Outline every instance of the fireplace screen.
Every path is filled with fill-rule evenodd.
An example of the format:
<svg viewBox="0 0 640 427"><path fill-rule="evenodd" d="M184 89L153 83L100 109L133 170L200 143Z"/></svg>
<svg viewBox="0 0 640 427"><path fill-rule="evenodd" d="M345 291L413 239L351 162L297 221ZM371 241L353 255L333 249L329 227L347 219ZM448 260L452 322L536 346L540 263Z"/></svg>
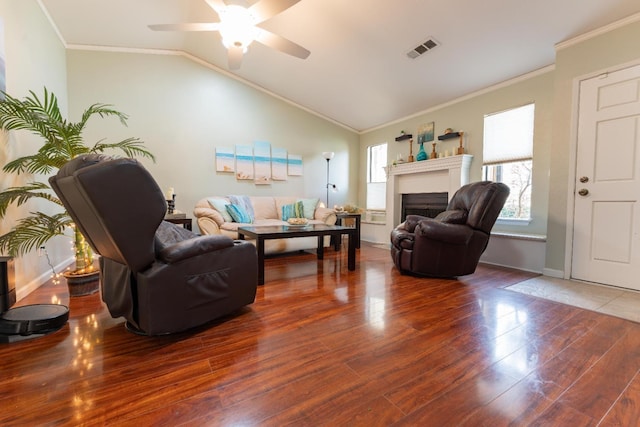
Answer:
<svg viewBox="0 0 640 427"><path fill-rule="evenodd" d="M405 220L407 215L419 215L433 218L442 212L446 210L448 203L448 192L433 192L431 193L418 193L402 194L402 209L401 222Z"/></svg>

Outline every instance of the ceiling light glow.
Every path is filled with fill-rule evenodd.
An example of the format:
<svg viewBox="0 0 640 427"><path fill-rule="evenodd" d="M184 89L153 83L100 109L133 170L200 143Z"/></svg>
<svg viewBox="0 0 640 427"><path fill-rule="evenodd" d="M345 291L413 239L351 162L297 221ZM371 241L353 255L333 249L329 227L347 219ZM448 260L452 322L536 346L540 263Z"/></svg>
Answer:
<svg viewBox="0 0 640 427"><path fill-rule="evenodd" d="M235 5L230 5L223 9L220 14L220 26L219 30L222 37L223 45L227 48L236 47L241 47L244 53L248 47L258 35L258 30L254 25L254 19L250 12L246 8Z"/></svg>

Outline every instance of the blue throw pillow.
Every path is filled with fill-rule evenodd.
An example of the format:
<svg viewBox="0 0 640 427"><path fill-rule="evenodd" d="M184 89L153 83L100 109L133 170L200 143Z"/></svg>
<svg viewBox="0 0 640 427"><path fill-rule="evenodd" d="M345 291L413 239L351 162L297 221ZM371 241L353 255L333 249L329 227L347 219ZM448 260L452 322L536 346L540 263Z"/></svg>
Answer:
<svg viewBox="0 0 640 427"><path fill-rule="evenodd" d="M234 222L241 223L251 223L253 222L251 218L245 210L241 206L233 204L229 204L225 206L227 211L232 218Z"/></svg>
<svg viewBox="0 0 640 427"><path fill-rule="evenodd" d="M295 203L282 206L282 217L283 221L287 221L290 218L304 218L303 207L303 203L300 201Z"/></svg>
<svg viewBox="0 0 640 427"><path fill-rule="evenodd" d="M250 223L254 222L255 214L249 196L239 195L230 195L226 197L228 197L231 203L236 205L242 208L248 215L251 220Z"/></svg>

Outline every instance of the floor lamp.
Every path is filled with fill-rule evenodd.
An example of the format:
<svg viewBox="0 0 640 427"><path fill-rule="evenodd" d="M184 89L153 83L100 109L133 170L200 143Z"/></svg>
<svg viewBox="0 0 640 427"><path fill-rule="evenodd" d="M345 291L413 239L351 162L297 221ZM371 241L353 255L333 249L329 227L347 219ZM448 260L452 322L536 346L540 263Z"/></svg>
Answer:
<svg viewBox="0 0 640 427"><path fill-rule="evenodd" d="M326 159L327 163L327 168L326 189L326 197L327 209L329 206L329 192L330 188L333 192L337 192L337 187L336 185L329 182L329 167L330 161L334 156L334 152L323 152L323 157Z"/></svg>

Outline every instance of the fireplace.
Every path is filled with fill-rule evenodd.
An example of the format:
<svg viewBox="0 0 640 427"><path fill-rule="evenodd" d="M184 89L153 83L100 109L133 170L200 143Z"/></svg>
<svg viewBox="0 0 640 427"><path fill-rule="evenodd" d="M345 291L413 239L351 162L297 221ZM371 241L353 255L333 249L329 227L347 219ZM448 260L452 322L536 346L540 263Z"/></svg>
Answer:
<svg viewBox="0 0 640 427"><path fill-rule="evenodd" d="M433 218L441 212L446 210L448 202L448 192L431 192L429 193L411 193L402 195L402 202L401 221L405 220L407 215L419 215Z"/></svg>
<svg viewBox="0 0 640 427"><path fill-rule="evenodd" d="M423 161L400 164L388 169L387 192L387 226L389 232L404 219L403 208L403 197L408 194L427 193L444 193L447 198L452 196L461 186L469 183L470 166L473 156L465 154ZM442 208L446 209L446 202Z"/></svg>

